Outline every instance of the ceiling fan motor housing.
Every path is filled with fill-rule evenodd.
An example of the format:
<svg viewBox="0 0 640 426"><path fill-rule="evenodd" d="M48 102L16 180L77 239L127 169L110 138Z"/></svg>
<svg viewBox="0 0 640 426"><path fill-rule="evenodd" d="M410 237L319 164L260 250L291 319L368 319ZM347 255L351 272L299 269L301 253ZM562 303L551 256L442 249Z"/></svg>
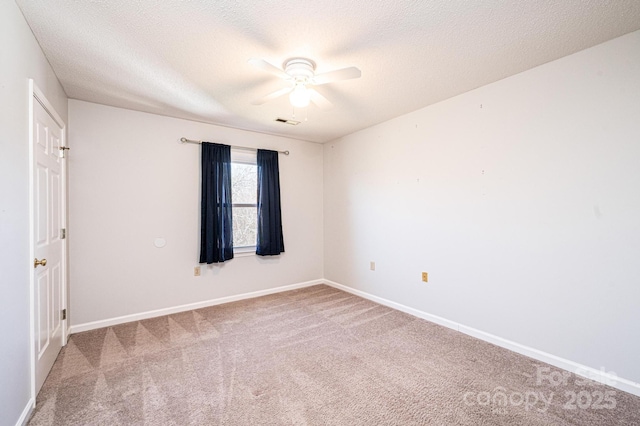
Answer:
<svg viewBox="0 0 640 426"><path fill-rule="evenodd" d="M292 58L287 60L283 63L283 67L286 74L290 75L295 81L300 82L309 82L313 78L316 65L312 60L304 58Z"/></svg>

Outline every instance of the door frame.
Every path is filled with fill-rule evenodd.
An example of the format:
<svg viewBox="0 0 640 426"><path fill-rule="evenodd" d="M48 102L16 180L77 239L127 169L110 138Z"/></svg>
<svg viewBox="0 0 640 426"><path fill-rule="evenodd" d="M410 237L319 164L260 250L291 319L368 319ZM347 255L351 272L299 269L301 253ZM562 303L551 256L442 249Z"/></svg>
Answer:
<svg viewBox="0 0 640 426"><path fill-rule="evenodd" d="M30 380L31 394L34 405L37 396L36 391L36 360L35 337L36 333L35 312L35 283L33 269L33 260L35 256L35 227L34 182L35 164L34 141L34 123L36 102L41 105L61 129L61 146L67 146L67 129L65 123L44 94L38 87L33 79L29 79L28 87L29 123L28 139L29 147L29 256L27 264L29 277L30 347ZM62 270L61 276L61 309L68 309L68 247L67 238L62 240L61 266ZM67 216L68 198L68 181L66 161L61 161L61 221L64 228L68 228ZM66 345L69 333L69 313L67 310L67 318L62 321L62 328L61 332L62 346Z"/></svg>

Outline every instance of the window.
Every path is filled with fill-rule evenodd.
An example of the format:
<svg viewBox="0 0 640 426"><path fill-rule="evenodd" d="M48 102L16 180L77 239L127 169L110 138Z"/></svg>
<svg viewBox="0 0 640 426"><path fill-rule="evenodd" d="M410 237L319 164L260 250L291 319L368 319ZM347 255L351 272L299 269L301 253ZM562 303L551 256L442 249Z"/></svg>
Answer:
<svg viewBox="0 0 640 426"><path fill-rule="evenodd" d="M256 153L248 151L231 149L231 175L233 223L233 233L234 251L254 251L256 246L257 224L257 174Z"/></svg>

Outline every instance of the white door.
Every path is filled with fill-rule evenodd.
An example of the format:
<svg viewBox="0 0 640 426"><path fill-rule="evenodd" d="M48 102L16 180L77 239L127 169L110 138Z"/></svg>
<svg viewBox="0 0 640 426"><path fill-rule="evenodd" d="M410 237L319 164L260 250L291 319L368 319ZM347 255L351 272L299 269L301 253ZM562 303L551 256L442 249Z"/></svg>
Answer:
<svg viewBox="0 0 640 426"><path fill-rule="evenodd" d="M33 196L33 269L33 327L35 370L35 395L39 392L64 342L64 323L62 317L65 293L64 246L62 236L65 203L64 198L62 155L64 151L60 149L64 142L63 126L56 121L43 105L47 103L34 95L32 120Z"/></svg>

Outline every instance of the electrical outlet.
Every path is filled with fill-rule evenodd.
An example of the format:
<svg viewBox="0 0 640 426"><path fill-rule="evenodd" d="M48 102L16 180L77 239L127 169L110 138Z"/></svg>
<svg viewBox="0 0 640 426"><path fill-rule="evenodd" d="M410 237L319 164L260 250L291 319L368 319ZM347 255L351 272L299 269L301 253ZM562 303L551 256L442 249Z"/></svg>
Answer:
<svg viewBox="0 0 640 426"><path fill-rule="evenodd" d="M375 271L375 262L371 261L370 264L370 269L371 271Z"/></svg>
<svg viewBox="0 0 640 426"><path fill-rule="evenodd" d="M195 268L194 266L194 276L200 276L201 274L201 268L200 266L196 266Z"/></svg>
<svg viewBox="0 0 640 426"><path fill-rule="evenodd" d="M424 282L428 282L428 273L426 272L422 272L422 281Z"/></svg>

